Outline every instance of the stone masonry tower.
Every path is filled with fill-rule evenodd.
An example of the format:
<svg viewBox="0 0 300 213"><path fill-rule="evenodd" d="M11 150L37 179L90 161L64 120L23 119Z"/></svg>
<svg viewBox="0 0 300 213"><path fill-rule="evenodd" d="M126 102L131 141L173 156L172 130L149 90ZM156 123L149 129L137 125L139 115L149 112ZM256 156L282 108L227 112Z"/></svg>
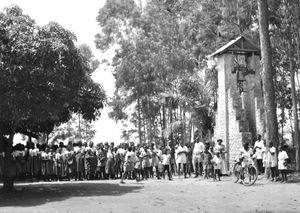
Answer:
<svg viewBox="0 0 300 213"><path fill-rule="evenodd" d="M233 161L239 153L243 143L247 142L251 145L256 134L260 134L263 135L265 131L264 126L264 115L261 73L260 56L260 49L250 42L247 38L240 36L219 49L208 57L215 63L218 74L218 92L217 113L215 123L214 140L222 139L227 151L226 158L228 168L231 166Z"/></svg>

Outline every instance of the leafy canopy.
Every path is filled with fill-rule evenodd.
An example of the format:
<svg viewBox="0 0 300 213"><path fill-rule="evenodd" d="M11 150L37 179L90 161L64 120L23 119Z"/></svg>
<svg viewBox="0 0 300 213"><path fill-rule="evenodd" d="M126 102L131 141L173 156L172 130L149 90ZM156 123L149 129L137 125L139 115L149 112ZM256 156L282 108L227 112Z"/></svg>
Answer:
<svg viewBox="0 0 300 213"><path fill-rule="evenodd" d="M41 132L52 132L53 126L69 120L73 112L82 114L85 119L90 120L96 119L106 99L105 93L101 85L93 82L90 75L94 67L90 63L90 59L80 49L75 46L76 37L57 23L50 23L45 26L37 26L34 21L28 16L23 14L21 9L17 6L13 6L5 9L3 13L0 13L0 44L1 48L0 63L0 133L3 135L18 132L28 134L37 134Z"/></svg>

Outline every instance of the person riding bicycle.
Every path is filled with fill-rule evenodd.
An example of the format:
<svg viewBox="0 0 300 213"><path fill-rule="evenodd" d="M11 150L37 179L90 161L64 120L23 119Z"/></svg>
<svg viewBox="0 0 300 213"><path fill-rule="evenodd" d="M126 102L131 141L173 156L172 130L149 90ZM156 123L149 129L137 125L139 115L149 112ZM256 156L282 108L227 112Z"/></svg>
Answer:
<svg viewBox="0 0 300 213"><path fill-rule="evenodd" d="M241 163L242 168L244 168L250 164L254 164L252 157L253 157L253 152L252 148L249 147L249 143L245 142L247 143L244 143L243 147L240 152L239 158L239 162Z"/></svg>
<svg viewBox="0 0 300 213"><path fill-rule="evenodd" d="M253 159L255 156L252 149L249 147L249 143L245 143L242 148L239 155L237 157L236 162L233 169L234 179L235 182L238 182L240 180L243 185L249 186L254 184L257 179L257 170L254 164Z"/></svg>

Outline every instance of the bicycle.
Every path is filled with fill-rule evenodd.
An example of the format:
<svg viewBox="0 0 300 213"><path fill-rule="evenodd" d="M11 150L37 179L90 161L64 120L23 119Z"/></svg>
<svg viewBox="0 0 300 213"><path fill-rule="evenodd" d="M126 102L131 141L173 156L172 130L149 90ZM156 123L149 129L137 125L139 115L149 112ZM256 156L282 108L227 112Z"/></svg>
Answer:
<svg viewBox="0 0 300 213"><path fill-rule="evenodd" d="M245 159L243 158L239 158L241 159L235 161L235 163L233 167L233 178L235 183L237 183L240 179L244 186L249 186L253 185L256 181L258 176L258 171L251 161L245 161Z"/></svg>

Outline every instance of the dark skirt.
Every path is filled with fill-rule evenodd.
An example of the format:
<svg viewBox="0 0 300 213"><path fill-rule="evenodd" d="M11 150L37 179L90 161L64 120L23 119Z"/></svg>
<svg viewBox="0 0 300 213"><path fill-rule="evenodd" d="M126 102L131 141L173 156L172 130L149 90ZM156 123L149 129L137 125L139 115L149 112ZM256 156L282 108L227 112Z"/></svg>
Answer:
<svg viewBox="0 0 300 213"><path fill-rule="evenodd" d="M114 172L114 160L112 159L107 159L106 166L105 165L105 170L106 174L113 174Z"/></svg>

